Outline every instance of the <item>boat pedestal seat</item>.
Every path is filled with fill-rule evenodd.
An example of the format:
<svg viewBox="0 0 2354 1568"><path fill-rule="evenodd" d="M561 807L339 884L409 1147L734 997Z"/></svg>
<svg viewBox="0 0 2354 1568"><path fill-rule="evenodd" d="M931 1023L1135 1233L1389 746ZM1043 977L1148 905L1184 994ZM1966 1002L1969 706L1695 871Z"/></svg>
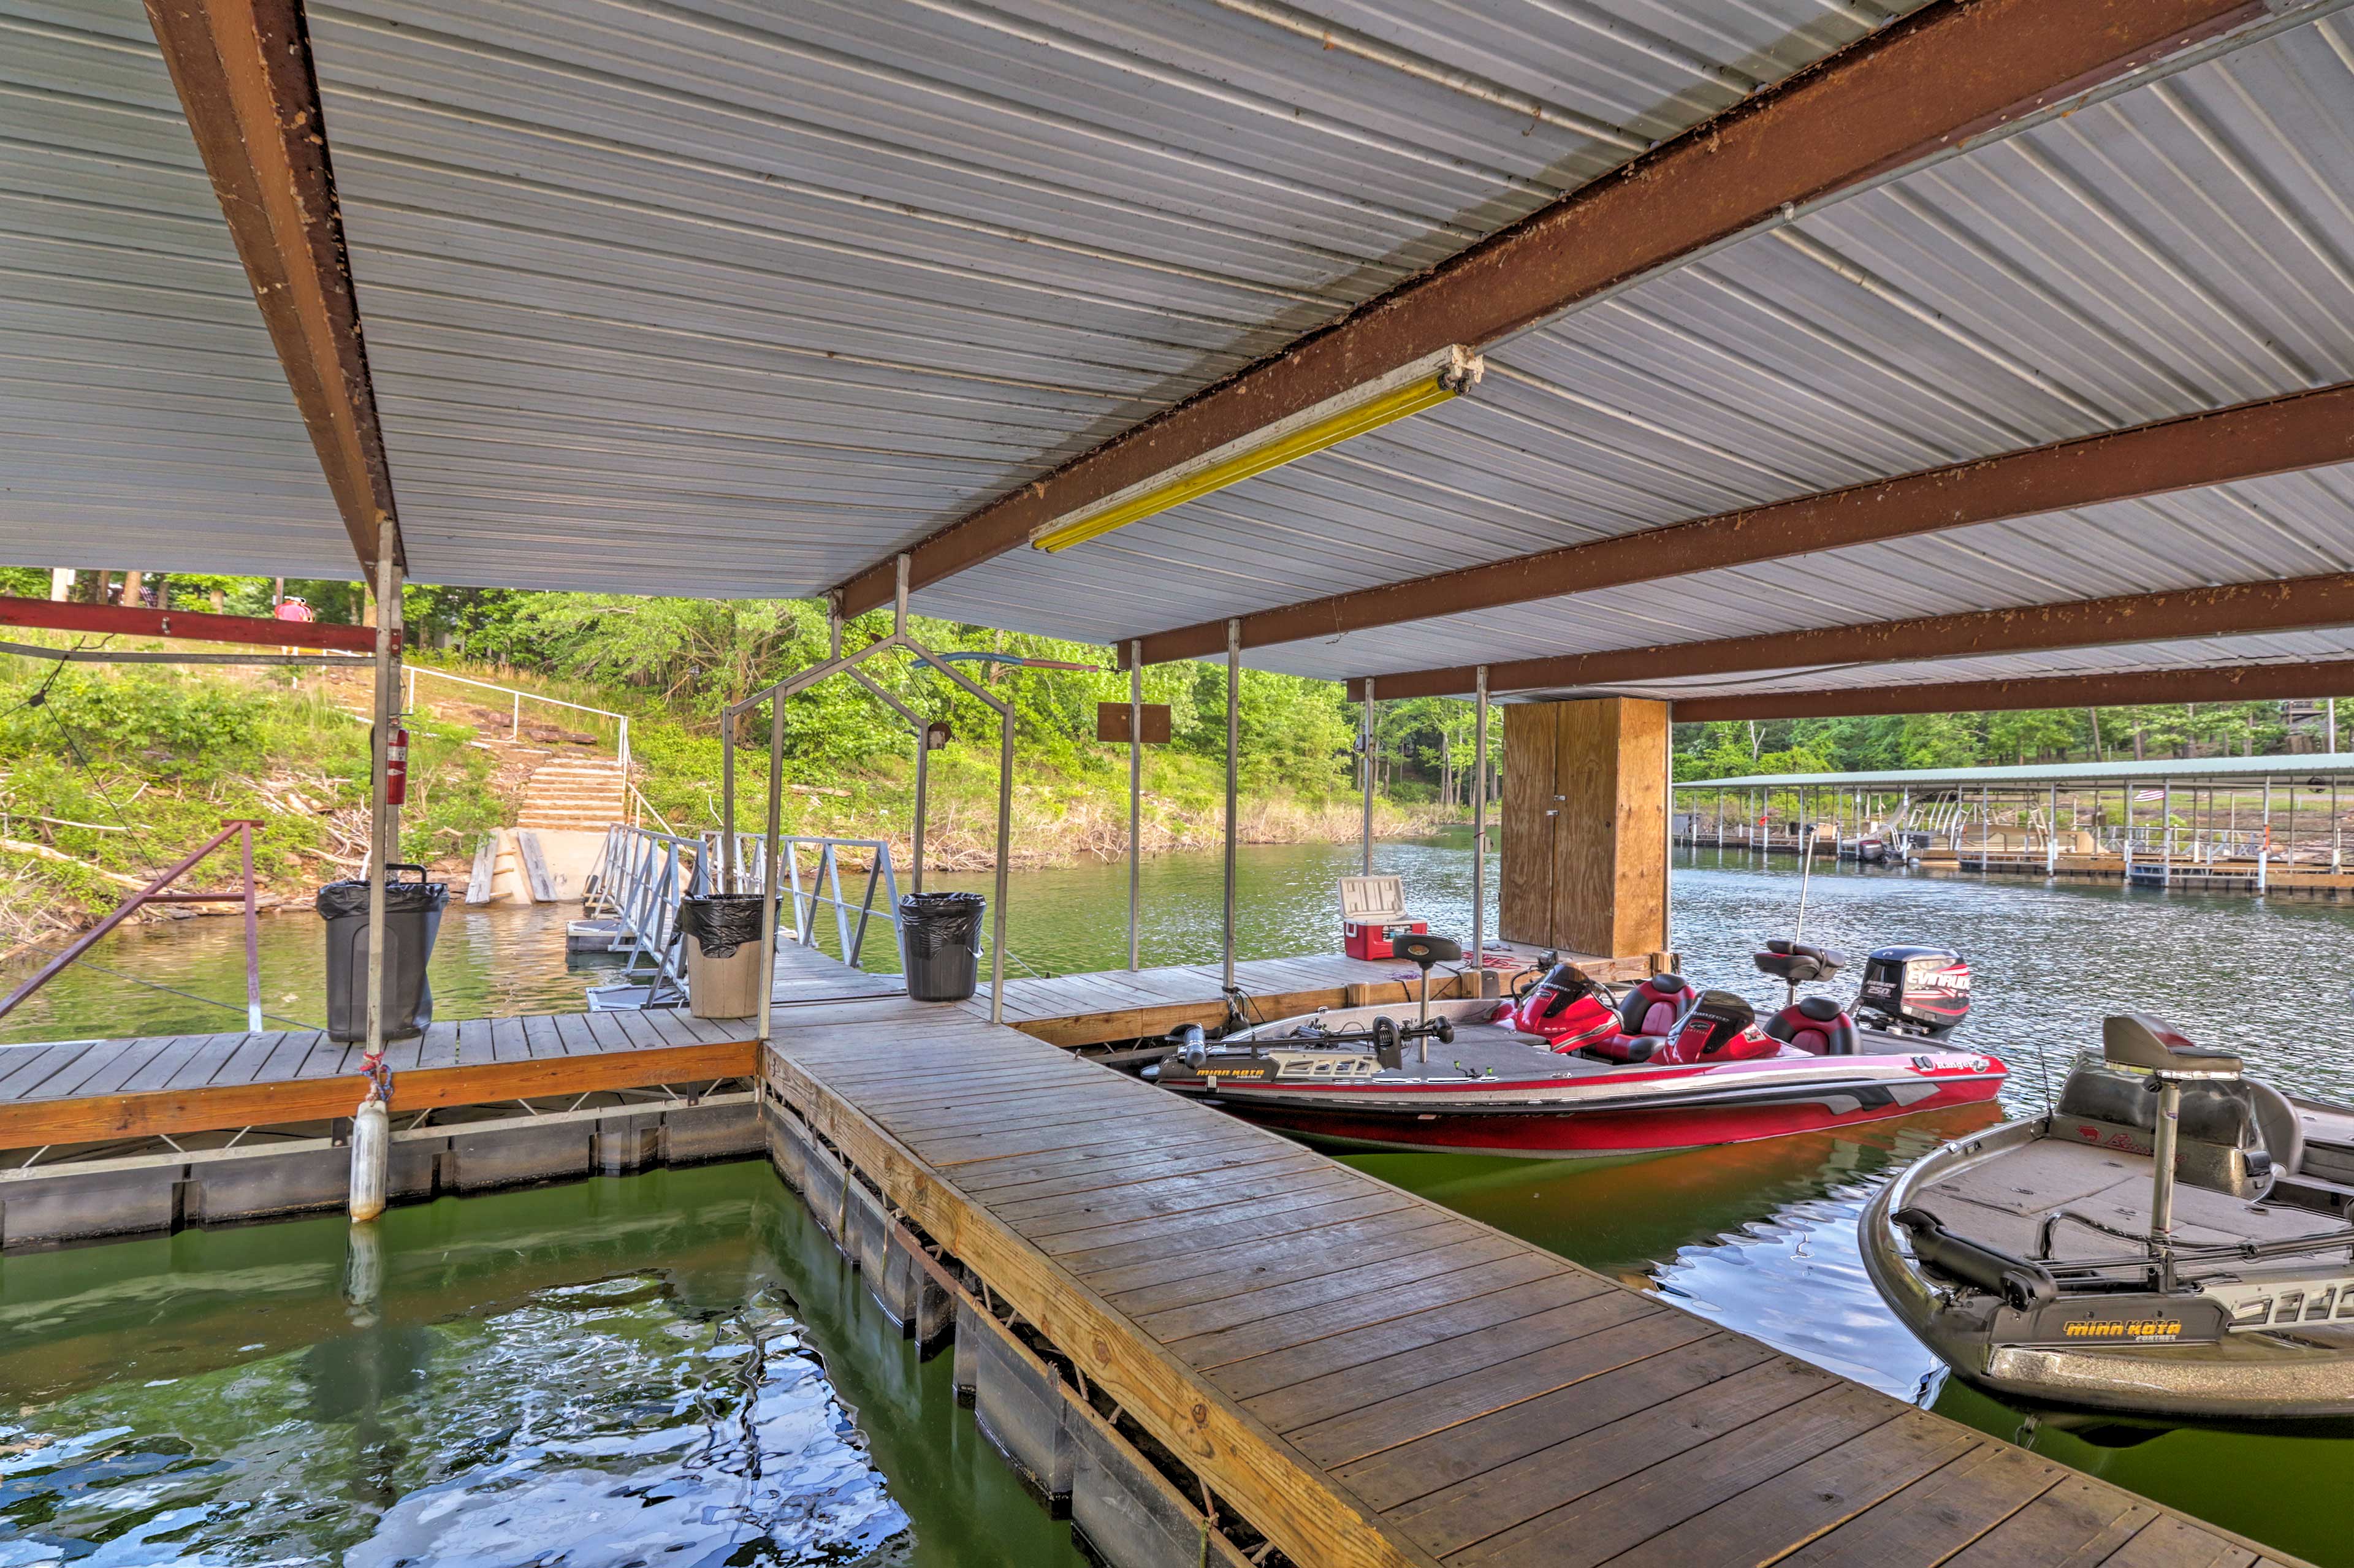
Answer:
<svg viewBox="0 0 2354 1568"><path fill-rule="evenodd" d="M2199 1045L2164 1021L2148 1014L2111 1015L2104 1020L2104 1060L2112 1066L2172 1079L2232 1079L2241 1077L2241 1060L2235 1053Z"/></svg>
<svg viewBox="0 0 2354 1568"><path fill-rule="evenodd" d="M1759 971L1791 985L1807 984L1829 978L1847 966L1847 957L1842 951L1785 939L1769 939L1764 951L1754 954L1754 961Z"/></svg>
<svg viewBox="0 0 2354 1568"><path fill-rule="evenodd" d="M1861 1051L1861 1037L1852 1018L1830 998L1816 996L1800 999L1766 1020L1761 1027L1767 1036L1812 1055L1854 1055Z"/></svg>

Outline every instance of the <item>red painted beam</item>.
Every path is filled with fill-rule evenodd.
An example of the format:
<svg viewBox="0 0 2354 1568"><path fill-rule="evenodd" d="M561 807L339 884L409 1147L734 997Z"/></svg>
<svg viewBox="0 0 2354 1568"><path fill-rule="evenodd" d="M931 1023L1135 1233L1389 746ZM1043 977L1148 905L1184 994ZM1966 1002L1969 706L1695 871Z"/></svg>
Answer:
<svg viewBox="0 0 2354 1568"><path fill-rule="evenodd" d="M1636 683L1833 665L1909 662L1957 657L2105 646L2354 625L2354 574L2336 574L2062 602L1499 662L1488 666L1490 691L1497 693L1620 687ZM1463 666L1375 675L1375 696L1384 699L1469 694L1475 689L1476 667ZM1363 699L1363 679L1347 684L1351 700Z"/></svg>
<svg viewBox="0 0 2354 1568"><path fill-rule="evenodd" d="M170 638L221 643L305 647L373 654L376 630L368 627L120 606L97 606L60 601L0 597L0 625L111 635ZM399 645L399 632L395 631L395 647Z"/></svg>
<svg viewBox="0 0 2354 1568"><path fill-rule="evenodd" d="M1673 718L1681 722L2060 709L2159 704L2285 700L2354 694L2354 660L2120 672L1999 681L1964 682L1699 698L1674 703Z"/></svg>
<svg viewBox="0 0 2354 1568"><path fill-rule="evenodd" d="M931 534L910 549L910 586L919 588L1023 546L1039 526L1451 344L1482 347L1623 284L1680 265L1711 247L1769 222L1788 204L1810 203L1925 160L2182 49L2268 16L2264 0L1937 0L1671 139L1257 364ZM895 563L886 556L835 588L841 611L854 615L892 600Z"/></svg>
<svg viewBox="0 0 2354 1568"><path fill-rule="evenodd" d="M340 215L302 0L147 0L150 23L286 378L358 559L372 583L382 523L397 516Z"/></svg>

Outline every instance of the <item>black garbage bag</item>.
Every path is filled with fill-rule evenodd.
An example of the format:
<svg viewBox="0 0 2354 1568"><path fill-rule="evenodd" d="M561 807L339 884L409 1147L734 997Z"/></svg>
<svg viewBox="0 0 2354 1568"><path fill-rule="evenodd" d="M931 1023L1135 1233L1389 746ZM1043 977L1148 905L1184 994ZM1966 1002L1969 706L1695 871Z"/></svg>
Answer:
<svg viewBox="0 0 2354 1568"><path fill-rule="evenodd" d="M959 1001L970 998L977 989L980 929L988 902L977 893L949 892L908 895L899 900L902 954L910 998L927 1001Z"/></svg>
<svg viewBox="0 0 2354 1568"><path fill-rule="evenodd" d="M386 885L385 1004L384 1036L387 1042L415 1037L431 1020L431 1000L427 970L448 895L448 884L429 882L423 866L394 863L387 868L396 875ZM328 883L315 895L314 906L325 922L329 1038L347 1044L366 1037L366 977L368 959L370 884L363 879ZM413 880L398 879L400 872L415 873Z"/></svg>
<svg viewBox="0 0 2354 1568"><path fill-rule="evenodd" d="M762 896L756 892L683 897L677 919L677 931L697 938L703 956L714 959L730 957L742 946L758 942L763 916Z"/></svg>

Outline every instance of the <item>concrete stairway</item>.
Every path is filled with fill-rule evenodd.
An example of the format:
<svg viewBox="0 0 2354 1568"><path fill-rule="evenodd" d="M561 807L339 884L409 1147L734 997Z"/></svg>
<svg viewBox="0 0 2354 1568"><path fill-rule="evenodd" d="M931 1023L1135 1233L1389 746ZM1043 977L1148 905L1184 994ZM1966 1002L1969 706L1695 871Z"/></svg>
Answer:
<svg viewBox="0 0 2354 1568"><path fill-rule="evenodd" d="M525 782L524 803L515 826L542 831L599 831L626 819L625 781L619 760L561 755L539 763Z"/></svg>

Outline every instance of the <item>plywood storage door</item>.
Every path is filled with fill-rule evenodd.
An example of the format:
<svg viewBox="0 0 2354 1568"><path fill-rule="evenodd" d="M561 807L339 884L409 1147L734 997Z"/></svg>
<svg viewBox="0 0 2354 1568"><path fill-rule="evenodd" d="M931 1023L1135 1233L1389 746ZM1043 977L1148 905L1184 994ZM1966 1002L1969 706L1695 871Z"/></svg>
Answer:
<svg viewBox="0 0 2354 1568"><path fill-rule="evenodd" d="M1657 702L1611 698L1555 705L1555 790L1562 798L1554 832L1551 942L1566 949L1608 957L1630 957L1665 948L1667 763L1668 705Z"/></svg>
<svg viewBox="0 0 2354 1568"><path fill-rule="evenodd" d="M1499 935L1506 941L1543 946L1552 942L1554 835L1559 803L1554 782L1558 704L1514 704L1505 705L1502 758Z"/></svg>

